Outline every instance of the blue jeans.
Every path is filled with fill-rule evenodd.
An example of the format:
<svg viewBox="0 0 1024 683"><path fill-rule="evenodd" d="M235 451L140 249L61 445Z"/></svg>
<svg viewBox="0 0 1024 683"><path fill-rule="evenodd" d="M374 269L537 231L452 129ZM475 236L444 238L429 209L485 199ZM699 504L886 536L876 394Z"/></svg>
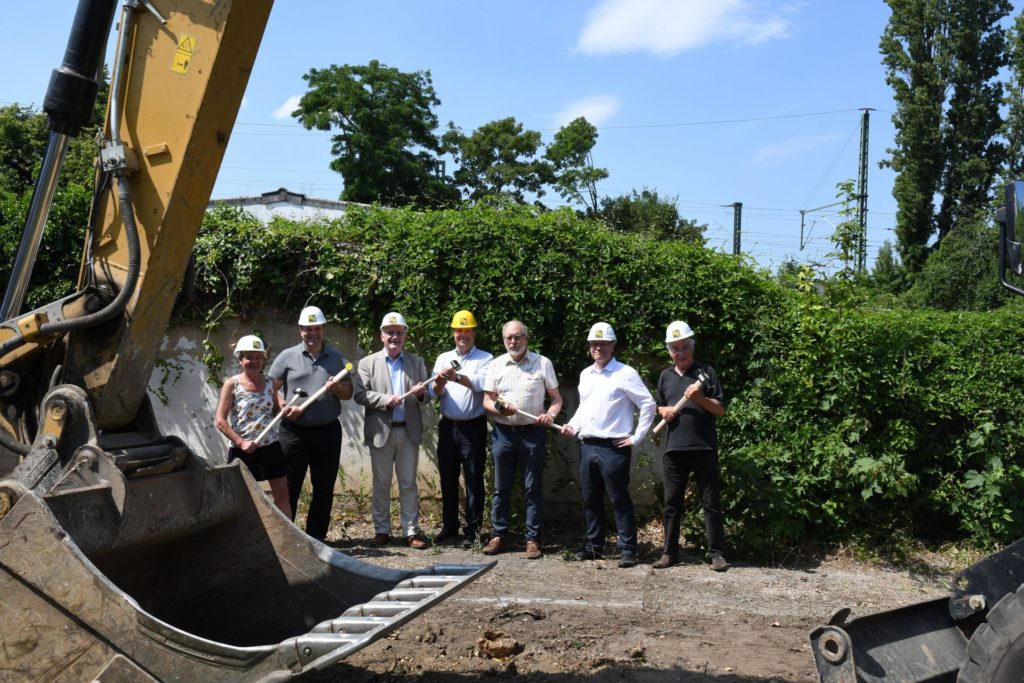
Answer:
<svg viewBox="0 0 1024 683"><path fill-rule="evenodd" d="M487 420L482 414L479 418L463 421L456 421L445 418L440 419L437 453L442 503L442 529L453 532L459 531L459 478L461 469L465 482L466 496L464 533L468 536L475 536L482 525L485 499L484 473L486 458Z"/></svg>
<svg viewBox="0 0 1024 683"><path fill-rule="evenodd" d="M492 450L495 466L495 490L492 501L492 526L494 535L506 539L508 534L511 498L517 467L523 470L526 505L525 540L539 542L543 521L543 477L546 435L545 427L531 426L525 429L509 427L496 422L492 434Z"/></svg>
<svg viewBox="0 0 1024 683"><path fill-rule="evenodd" d="M606 490L613 506L618 537L618 548L625 553L635 553L637 542L636 522L634 508L629 491L631 456L631 447L616 448L609 439L585 438L581 446L581 458L580 473L586 525L586 547L596 551L603 551L605 535L604 497Z"/></svg>

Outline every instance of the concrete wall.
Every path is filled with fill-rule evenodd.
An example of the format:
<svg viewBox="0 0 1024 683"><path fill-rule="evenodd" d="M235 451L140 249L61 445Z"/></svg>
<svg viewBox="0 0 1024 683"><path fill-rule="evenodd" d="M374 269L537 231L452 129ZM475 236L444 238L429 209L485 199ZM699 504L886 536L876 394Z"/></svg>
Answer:
<svg viewBox="0 0 1024 683"><path fill-rule="evenodd" d="M225 462L228 442L214 427L214 417L220 386L209 383L209 370L202 360L207 334L196 327L171 327L165 336L157 365L149 381L150 393L158 420L165 433L178 435L199 454L216 462ZM577 442L563 438L551 431L545 475L545 501L557 509L561 505L579 507L578 470L579 456ZM271 355L300 341L293 321L256 320L251 322L227 321L209 335L209 342L224 355L223 377L238 372L238 367L231 353L234 341L244 334L258 333L269 346ZM342 409L343 444L341 465L343 489L353 494L370 493L372 481L367 447L362 444L363 408L352 401L345 401ZM633 488L636 502L641 506L653 499L656 482L661 481L661 456L649 439L634 455ZM419 474L421 495L428 498L439 496L436 456L436 425L438 417L434 404L424 410L426 432L421 450ZM357 345L355 331L328 326L328 341L341 349L354 364L367 353ZM562 393L566 401L565 415L574 414L578 401L575 386L578 375L573 371L567 375L559 371ZM432 368L435 357L425 358L428 368Z"/></svg>

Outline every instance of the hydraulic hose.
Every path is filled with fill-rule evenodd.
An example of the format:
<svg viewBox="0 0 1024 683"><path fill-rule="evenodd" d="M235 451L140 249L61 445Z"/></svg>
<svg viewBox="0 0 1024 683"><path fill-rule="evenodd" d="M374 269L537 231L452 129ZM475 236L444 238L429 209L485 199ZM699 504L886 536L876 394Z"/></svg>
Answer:
<svg viewBox="0 0 1024 683"><path fill-rule="evenodd" d="M55 335L98 325L109 320L123 310L135 289L140 271L141 254L138 230L132 206L130 184L125 176L121 175L118 180L118 195L119 209L125 231L129 260L127 275L124 283L117 295L109 304L99 311L76 318L46 323L39 327L40 334ZM0 359L27 342L21 334L0 344Z"/></svg>

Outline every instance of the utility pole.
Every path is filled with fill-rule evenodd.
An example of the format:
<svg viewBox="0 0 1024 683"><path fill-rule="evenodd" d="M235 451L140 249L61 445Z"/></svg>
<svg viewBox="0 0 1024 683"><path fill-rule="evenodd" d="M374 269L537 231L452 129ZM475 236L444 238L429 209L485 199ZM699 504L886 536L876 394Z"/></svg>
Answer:
<svg viewBox="0 0 1024 683"><path fill-rule="evenodd" d="M859 163L858 186L858 224L860 232L857 259L857 271L861 274L866 274L867 250L867 218L868 178L868 151L869 129L869 114L872 108L863 108L862 112Z"/></svg>
<svg viewBox="0 0 1024 683"><path fill-rule="evenodd" d="M731 205L734 209L733 251L733 255L740 255L741 251L741 226L742 202L736 202Z"/></svg>

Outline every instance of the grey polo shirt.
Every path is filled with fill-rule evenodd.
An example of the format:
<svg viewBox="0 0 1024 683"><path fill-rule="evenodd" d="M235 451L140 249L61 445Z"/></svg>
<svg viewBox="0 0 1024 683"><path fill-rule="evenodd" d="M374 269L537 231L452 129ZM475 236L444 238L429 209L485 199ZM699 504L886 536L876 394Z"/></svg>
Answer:
<svg viewBox="0 0 1024 683"><path fill-rule="evenodd" d="M284 349L274 360L268 373L270 379L282 381L285 401L291 400L295 388L302 388L310 395L323 387L327 380L344 368L346 361L339 350L325 343L320 356L314 361L301 343L295 346ZM325 392L313 404L303 411L301 418L294 423L301 426L323 426L339 418L341 410L341 401L329 392Z"/></svg>

